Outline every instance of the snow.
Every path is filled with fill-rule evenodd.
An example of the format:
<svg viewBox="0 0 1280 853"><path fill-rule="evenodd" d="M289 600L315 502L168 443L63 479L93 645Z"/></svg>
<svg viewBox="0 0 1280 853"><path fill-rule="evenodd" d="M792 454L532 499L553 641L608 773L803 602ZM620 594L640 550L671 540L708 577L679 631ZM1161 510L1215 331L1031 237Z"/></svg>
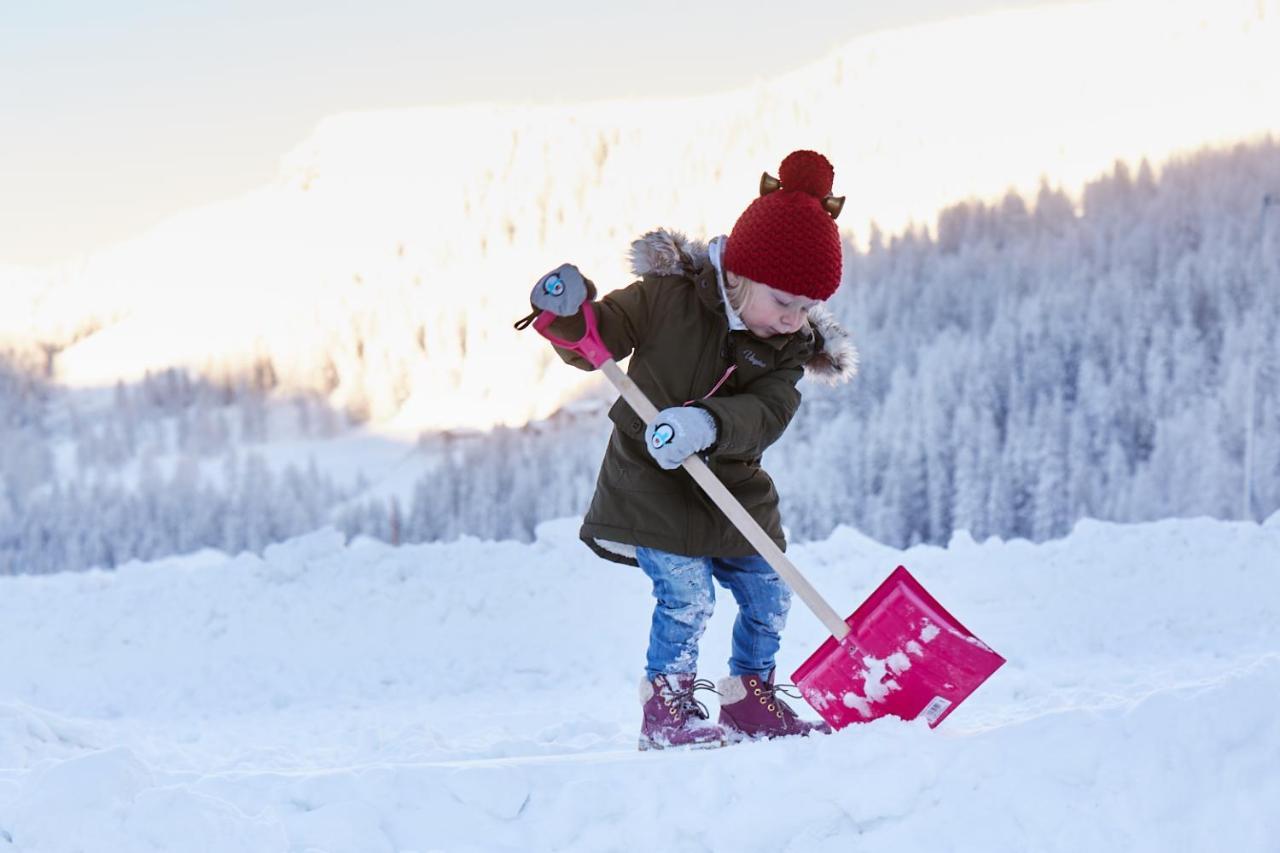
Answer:
<svg viewBox="0 0 1280 853"><path fill-rule="evenodd" d="M813 740L745 744L711 751L639 753L636 682L642 669L651 597L641 571L600 562L578 543L573 519L541 525L536 543L462 541L396 548L323 530L250 556L205 552L105 572L0 578L0 851L254 851L607 850L640 838L663 849L824 850L1276 850L1280 832L1280 715L1280 526L1195 519L1126 525L1082 521L1069 537L1043 544L956 536L952 548L889 549L847 528L788 553L838 609L852 609L900 562L1009 663L940 726L886 719ZM779 667L789 674L825 636L809 612L793 608ZM702 675L723 676L735 608L724 600L702 641Z"/></svg>
<svg viewBox="0 0 1280 853"><path fill-rule="evenodd" d="M903 652L893 652L886 660L887 666L892 672L896 674L904 672L910 668L911 664L910 660L907 654ZM914 645L910 642L907 646Z"/></svg>

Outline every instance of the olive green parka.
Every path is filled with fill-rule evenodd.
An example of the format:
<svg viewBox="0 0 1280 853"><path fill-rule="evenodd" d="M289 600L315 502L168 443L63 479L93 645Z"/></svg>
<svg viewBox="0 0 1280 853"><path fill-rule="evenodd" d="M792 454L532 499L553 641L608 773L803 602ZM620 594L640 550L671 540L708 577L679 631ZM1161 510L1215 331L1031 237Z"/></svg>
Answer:
<svg viewBox="0 0 1280 853"><path fill-rule="evenodd" d="M713 414L718 428L715 445L699 454L779 547L785 549L776 488L760 464L763 451L781 436L800 404L799 380L806 372L829 383L850 379L857 370L856 353L847 335L824 306L815 306L798 332L762 339L745 330L731 330L715 268L704 245L675 231L651 231L632 244L632 270L641 279L585 306L595 312L601 338L617 362L630 355L627 374L659 410L693 401ZM742 557L756 552L683 469L663 470L644 448L645 423L621 397L608 412L614 426L580 534L584 542L605 559L635 565L636 545L689 556ZM582 316L557 319L550 331L563 338L576 341L584 331ZM564 361L582 370L594 369L587 359L557 346L556 351ZM732 365L735 369L713 394L705 397Z"/></svg>

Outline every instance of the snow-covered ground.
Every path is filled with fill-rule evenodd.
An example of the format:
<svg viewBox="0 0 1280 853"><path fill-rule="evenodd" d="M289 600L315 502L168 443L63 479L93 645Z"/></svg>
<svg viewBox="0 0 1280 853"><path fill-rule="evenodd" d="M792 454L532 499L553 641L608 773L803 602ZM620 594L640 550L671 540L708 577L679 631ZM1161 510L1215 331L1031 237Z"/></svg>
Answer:
<svg viewBox="0 0 1280 853"><path fill-rule="evenodd" d="M535 544L472 541L396 548L323 531L272 548L262 557L208 552L105 572L0 579L0 851L238 851L332 851L341 853L482 850L1123 850L1280 851L1280 524L1280 514L1261 525L1196 519L1124 526L1083 521L1067 539L1041 544L955 537L948 547L894 551L842 527L827 541L792 548L791 556L840 610L851 610L899 561L1009 663L940 727L885 719L812 740L749 744L705 752L638 753L636 691L650 610L647 582L638 571L599 562L576 541L571 519L544 525ZM817 620L797 603L785 638L780 668L788 674L825 636ZM722 676L734 606L726 595L703 644L702 674Z"/></svg>

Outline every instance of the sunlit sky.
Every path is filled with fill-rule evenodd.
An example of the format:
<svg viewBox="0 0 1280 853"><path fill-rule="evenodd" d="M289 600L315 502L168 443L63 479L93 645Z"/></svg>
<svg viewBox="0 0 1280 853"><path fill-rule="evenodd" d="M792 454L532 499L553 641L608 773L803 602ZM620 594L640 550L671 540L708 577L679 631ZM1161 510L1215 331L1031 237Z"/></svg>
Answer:
<svg viewBox="0 0 1280 853"><path fill-rule="evenodd" d="M46 0L0 6L0 263L37 264L70 260L141 232L170 213L243 193L271 179L281 155L303 140L322 117L344 111L482 100L520 102L700 94L729 89L806 65L862 33L999 9L1043 5L1054 0L904 0L895 4L822 0L800 5L760 2L605 4L567 0L514 4L271 0L136 0L108 4L93 0Z"/></svg>

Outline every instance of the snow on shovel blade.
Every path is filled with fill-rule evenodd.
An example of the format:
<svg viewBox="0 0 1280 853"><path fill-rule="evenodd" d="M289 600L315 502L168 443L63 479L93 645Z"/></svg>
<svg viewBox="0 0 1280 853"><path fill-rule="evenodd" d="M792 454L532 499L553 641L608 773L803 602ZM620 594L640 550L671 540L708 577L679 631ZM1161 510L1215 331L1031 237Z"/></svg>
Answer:
<svg viewBox="0 0 1280 853"><path fill-rule="evenodd" d="M910 721L922 713L934 728L1006 661L979 640L939 604L904 567L899 566L846 621L852 630L841 641L831 636L791 677L807 701L835 729L891 714Z"/></svg>

